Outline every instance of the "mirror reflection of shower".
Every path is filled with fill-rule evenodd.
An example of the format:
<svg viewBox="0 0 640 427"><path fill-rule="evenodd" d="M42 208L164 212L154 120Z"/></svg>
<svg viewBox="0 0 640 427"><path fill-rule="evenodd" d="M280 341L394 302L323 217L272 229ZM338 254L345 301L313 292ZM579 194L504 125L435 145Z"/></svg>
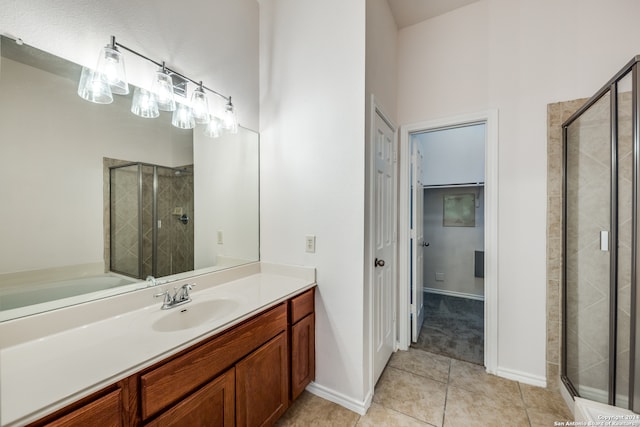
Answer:
<svg viewBox="0 0 640 427"><path fill-rule="evenodd" d="M108 238L109 270L114 272L141 279L149 276L160 277L193 270L194 266L194 226L193 222L194 190L193 165L176 168L138 162L127 162L108 160L115 166L109 166L109 229Z"/></svg>

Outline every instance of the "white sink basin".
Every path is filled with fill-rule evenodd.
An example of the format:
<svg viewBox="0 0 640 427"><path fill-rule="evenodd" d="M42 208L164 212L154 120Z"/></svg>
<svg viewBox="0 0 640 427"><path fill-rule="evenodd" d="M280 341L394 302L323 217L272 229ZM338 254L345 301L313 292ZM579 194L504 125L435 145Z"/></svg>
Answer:
<svg viewBox="0 0 640 427"><path fill-rule="evenodd" d="M227 316L236 310L240 306L239 302L233 299L219 299L207 300L200 302L191 302L179 307L170 309L169 313L156 321L151 325L153 329L160 332L173 332L193 328L201 325L206 322Z"/></svg>

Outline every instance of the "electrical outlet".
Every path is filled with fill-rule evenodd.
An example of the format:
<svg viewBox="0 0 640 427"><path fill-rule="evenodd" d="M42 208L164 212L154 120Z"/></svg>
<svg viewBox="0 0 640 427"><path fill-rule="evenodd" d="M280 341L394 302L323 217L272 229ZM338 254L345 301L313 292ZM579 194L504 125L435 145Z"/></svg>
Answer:
<svg viewBox="0 0 640 427"><path fill-rule="evenodd" d="M315 253L316 239L315 235L308 235L306 236L305 237L305 251L308 253Z"/></svg>

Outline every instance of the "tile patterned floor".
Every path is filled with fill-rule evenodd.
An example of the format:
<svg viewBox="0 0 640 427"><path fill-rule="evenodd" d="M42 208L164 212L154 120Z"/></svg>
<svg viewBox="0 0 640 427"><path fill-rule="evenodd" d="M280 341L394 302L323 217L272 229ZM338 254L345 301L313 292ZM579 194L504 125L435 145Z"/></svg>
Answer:
<svg viewBox="0 0 640 427"><path fill-rule="evenodd" d="M353 427L368 426L411 427L415 426L438 427L466 427L470 426L493 427L514 426L521 427L543 427L554 426L554 422L574 419L559 393L505 379L487 374L482 366L411 348L405 352L399 351L392 356L376 387L372 405L365 416L361 416L342 407L305 391L277 423L278 427L301 426Z"/></svg>

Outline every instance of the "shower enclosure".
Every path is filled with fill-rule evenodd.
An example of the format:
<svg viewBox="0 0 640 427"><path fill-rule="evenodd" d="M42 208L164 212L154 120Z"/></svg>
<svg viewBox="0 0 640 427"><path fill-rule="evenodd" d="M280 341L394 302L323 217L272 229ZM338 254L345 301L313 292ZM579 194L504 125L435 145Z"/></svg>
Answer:
<svg viewBox="0 0 640 427"><path fill-rule="evenodd" d="M109 168L109 214L110 218L109 241L110 271L141 279L150 276L159 277L194 270L193 184L192 167L174 168L142 163L127 163Z"/></svg>
<svg viewBox="0 0 640 427"><path fill-rule="evenodd" d="M636 312L638 295L638 188L639 125L639 95L638 56L631 61L562 125L564 149L563 322L563 336L561 376L564 383L574 395L640 412L640 360L639 317Z"/></svg>

